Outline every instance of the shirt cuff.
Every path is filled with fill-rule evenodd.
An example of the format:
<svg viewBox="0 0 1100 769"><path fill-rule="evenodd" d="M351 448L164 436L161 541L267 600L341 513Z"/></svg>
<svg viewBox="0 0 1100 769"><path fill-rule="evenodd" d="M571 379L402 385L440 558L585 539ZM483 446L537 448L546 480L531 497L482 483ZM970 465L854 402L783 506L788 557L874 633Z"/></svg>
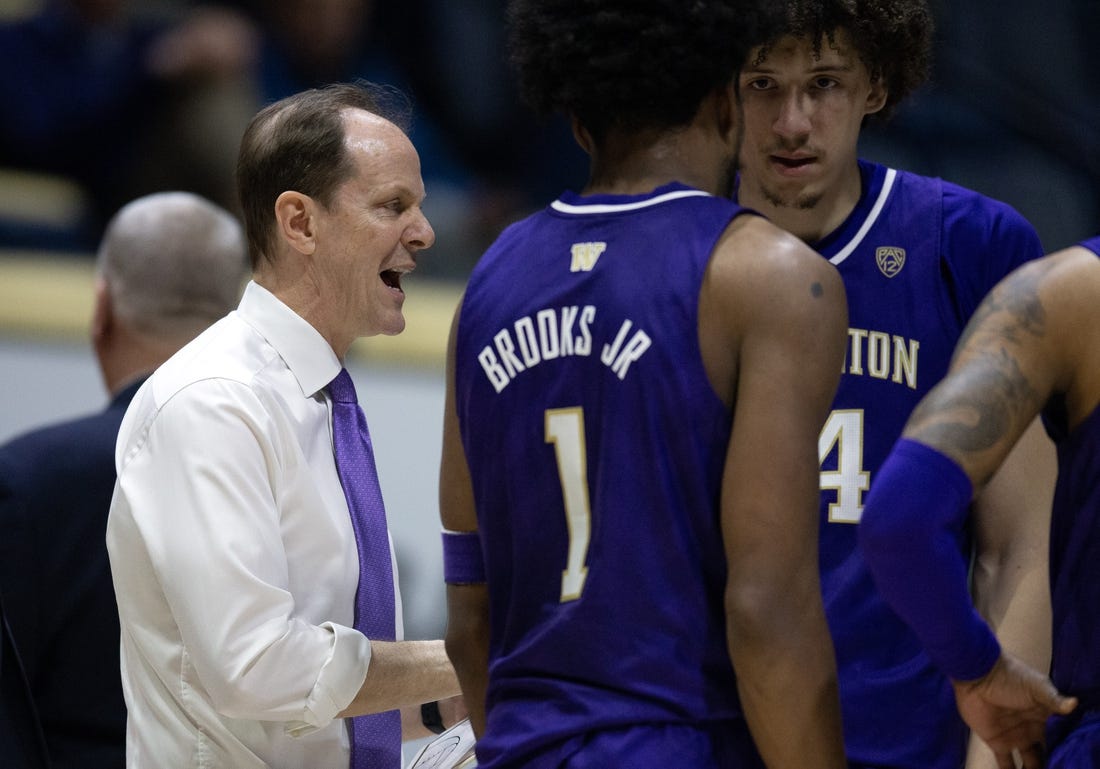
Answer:
<svg viewBox="0 0 1100 769"><path fill-rule="evenodd" d="M349 706L360 690L365 680L371 657L371 643L361 632L342 625L327 622L319 625L333 634L333 642L328 657L322 666L316 682L307 699L302 721L287 722L285 732L290 736L297 737L306 735L326 726L341 712Z"/></svg>

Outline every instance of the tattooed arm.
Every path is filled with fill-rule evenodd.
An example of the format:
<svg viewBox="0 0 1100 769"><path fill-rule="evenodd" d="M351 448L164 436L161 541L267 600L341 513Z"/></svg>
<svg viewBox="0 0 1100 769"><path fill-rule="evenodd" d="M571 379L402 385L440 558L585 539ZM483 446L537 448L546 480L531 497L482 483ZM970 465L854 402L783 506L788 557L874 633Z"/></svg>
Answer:
<svg viewBox="0 0 1100 769"><path fill-rule="evenodd" d="M1051 712L1068 713L1076 701L1059 696L1045 676L999 648L986 623L974 611L966 590L966 567L955 542L973 494L980 494L1054 393L1065 395L1072 425L1094 408L1100 388L1100 374L1093 375L1091 389L1079 385L1083 372L1098 369L1097 298L1100 294L1096 256L1072 249L1022 267L1002 282L982 304L960 341L948 376L917 406L898 445L873 483L859 530L862 550L884 596L920 637L932 658L954 681L959 709L967 723L990 746L999 767L1012 767L1014 751L1027 767L1040 766L1044 721ZM988 519L977 519L978 530L991 525ZM976 507L975 516L989 515Z"/></svg>
<svg viewBox="0 0 1100 769"><path fill-rule="evenodd" d="M903 436L932 446L955 460L968 475L978 494L1052 395L1065 394L1069 426L1073 427L1094 409L1100 396L1100 329L1100 263L1094 253L1075 246L1022 266L1002 281L981 304L959 341L949 373L925 398L910 417Z"/></svg>
<svg viewBox="0 0 1100 769"><path fill-rule="evenodd" d="M1016 274L990 296L965 332L952 370L965 372L958 378L950 378L914 412L906 434L955 458L971 480L976 492L974 525L977 553L973 575L974 599L978 609L997 634L1003 649L1041 672L1048 669L1050 637L1049 587L1046 577L1046 550L1054 472L1053 448L1036 417L1048 393L1046 382L1033 382L1047 367L1032 371L1030 351L1040 348L1049 328L1038 288L1049 264ZM972 739L968 754L967 769L996 765L994 753L979 739Z"/></svg>
<svg viewBox="0 0 1100 769"><path fill-rule="evenodd" d="M923 399L910 418L903 436L932 447L952 458L968 476L976 493L981 491L1053 392L1057 375L1050 361L1052 346L1047 310L1039 288L1054 266L1044 259L1018 269L991 292L974 315L959 342L948 376Z"/></svg>

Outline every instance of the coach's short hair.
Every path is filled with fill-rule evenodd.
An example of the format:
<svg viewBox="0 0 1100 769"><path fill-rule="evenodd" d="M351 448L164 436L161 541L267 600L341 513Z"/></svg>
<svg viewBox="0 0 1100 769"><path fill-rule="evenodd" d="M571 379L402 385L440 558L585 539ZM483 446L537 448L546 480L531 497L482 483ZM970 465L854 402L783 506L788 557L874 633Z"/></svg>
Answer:
<svg viewBox="0 0 1100 769"><path fill-rule="evenodd" d="M244 132L237 163L237 189L249 246L249 255L253 269L264 259L274 259L275 202L282 192L293 190L309 196L327 208L331 205L334 193L354 172L345 146L344 109L360 109L383 117L408 132L411 112L409 100L396 88L360 81L303 91L269 105L256 114Z"/></svg>

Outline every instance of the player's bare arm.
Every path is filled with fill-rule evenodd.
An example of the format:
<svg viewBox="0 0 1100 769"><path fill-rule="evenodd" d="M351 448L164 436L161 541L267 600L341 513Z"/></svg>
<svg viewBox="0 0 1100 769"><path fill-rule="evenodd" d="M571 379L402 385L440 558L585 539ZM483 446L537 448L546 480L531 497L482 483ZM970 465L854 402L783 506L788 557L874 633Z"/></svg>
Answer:
<svg viewBox="0 0 1100 769"><path fill-rule="evenodd" d="M818 572L817 532L818 478L817 438L839 380L848 313L841 280L829 264L792 237L757 217L741 217L730 228L740 236L719 244L700 295L700 333L707 369L716 390L729 402L735 400L733 426L723 483L722 513L729 574L726 597L729 646L744 711L760 753L770 767L844 766L834 653L823 610Z"/></svg>
<svg viewBox="0 0 1100 769"><path fill-rule="evenodd" d="M1051 608L1048 562L1050 513L1057 470L1056 451L1040 420L1036 417L973 504L975 552L972 574L972 593L975 606L997 636L1002 649L1036 670L1049 670L1051 657ZM971 735L965 769L994 769L997 764L992 752L977 736Z"/></svg>
<svg viewBox="0 0 1100 769"><path fill-rule="evenodd" d="M963 334L952 369L966 372L963 379L949 379L933 390L911 416L905 435L937 448L957 460L978 490L975 503L976 556L973 593L976 607L996 633L1004 651L1038 670L1047 669L1050 651L1049 589L1046 577L1046 549L1049 527L1049 508L1055 474L1053 448L1036 417L1045 399L1022 368L1017 356L1021 347L1038 347L1049 332L1046 310L1040 298L1039 286L1046 269L1027 268L990 294L978 309ZM968 751L967 769L986 769L997 765L997 758L983 740L974 738Z"/></svg>
<svg viewBox="0 0 1100 769"><path fill-rule="evenodd" d="M1048 310L1040 296L1040 287L1051 266L1037 262L1021 268L986 297L965 329L947 378L934 388L914 411L903 435L935 448L953 458L969 476L976 491L982 489L1044 405L1052 390L1053 378L1042 351L1050 334Z"/></svg>
<svg viewBox="0 0 1100 769"><path fill-rule="evenodd" d="M485 697L488 682L489 602L486 583L472 584L448 584L446 590L448 621L445 636L445 646L459 680L471 723L478 737L485 732ZM460 313L456 311L451 329L447 354L443 438L439 489L441 521L446 530L458 532L472 532L478 529L469 469L460 436L454 393L454 366L456 335Z"/></svg>
<svg viewBox="0 0 1100 769"><path fill-rule="evenodd" d="M1035 417L974 501L975 556L972 591L976 608L997 635L1003 650L1037 670L1048 670L1051 651L1051 615L1047 557L1051 504L1057 469L1054 445L1046 434L1040 419ZM964 344L982 327L982 318L995 322L1001 312L1009 325L1001 324L1007 339L1021 344L1026 339L1041 340L1046 332L1046 313L1038 297L1037 278L1024 275L1018 294L998 296L982 306L964 335ZM966 769L993 769L997 761L991 750L976 736L972 736L968 750ZM995 441L996 437L986 435L985 442Z"/></svg>
<svg viewBox="0 0 1100 769"><path fill-rule="evenodd" d="M1032 462L1049 466L1049 455L1036 454L1037 415L1055 392L1067 395L1072 423L1089 412L1073 405L1081 388L1074 383L1081 355L1079 321L1091 312L1082 308L1095 306L1096 286L1090 296L1075 264L1060 255L1020 268L986 299L965 334L948 378L930 393L911 418L905 434L953 457L980 491L974 520L980 544L1000 541L1002 548L1028 548L1046 541L1045 531L1036 536L1036 526L1047 526L1049 513L1032 488L1013 501L1001 482L1016 462ZM977 681L954 682L960 713L992 751L971 747L968 767L1011 766L1013 749L1026 766L1040 765L1042 725L1049 711L1068 712L1074 701L1059 697L1044 675L1050 640L1023 629L1020 623L1050 615L1047 603L1036 599L1037 586L1045 580L1018 564L1017 573L1002 575L1000 589L982 594L982 584L989 581L979 552L975 599L987 620L999 633L1005 654L990 673ZM1081 264L1094 269L1094 256ZM986 485L992 467L1000 469ZM1043 561L1042 554L1034 553L1032 560Z"/></svg>

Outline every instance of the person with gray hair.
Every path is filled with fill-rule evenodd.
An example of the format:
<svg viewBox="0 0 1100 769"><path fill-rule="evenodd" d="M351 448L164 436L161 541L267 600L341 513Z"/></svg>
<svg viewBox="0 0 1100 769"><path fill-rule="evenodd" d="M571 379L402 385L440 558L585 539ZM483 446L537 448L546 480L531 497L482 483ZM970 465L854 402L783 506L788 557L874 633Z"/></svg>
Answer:
<svg viewBox="0 0 1100 769"><path fill-rule="evenodd" d="M242 226L232 214L205 199L187 192L162 192L140 198L121 208L108 225L96 259L95 308L92 325L92 340L107 387L113 392L135 377L144 377L182 346L237 305L247 276L246 248Z"/></svg>
<svg viewBox="0 0 1100 769"><path fill-rule="evenodd" d="M53 768L124 766L126 716L119 670L119 624L104 538L115 474L114 455L117 433L127 406L146 378L168 357L235 306L244 285L248 264L242 227L230 213L194 194L179 192L153 194L128 203L111 219L97 254L90 338L111 403L102 412L29 432L0 447L0 588L16 648L23 662Z"/></svg>

